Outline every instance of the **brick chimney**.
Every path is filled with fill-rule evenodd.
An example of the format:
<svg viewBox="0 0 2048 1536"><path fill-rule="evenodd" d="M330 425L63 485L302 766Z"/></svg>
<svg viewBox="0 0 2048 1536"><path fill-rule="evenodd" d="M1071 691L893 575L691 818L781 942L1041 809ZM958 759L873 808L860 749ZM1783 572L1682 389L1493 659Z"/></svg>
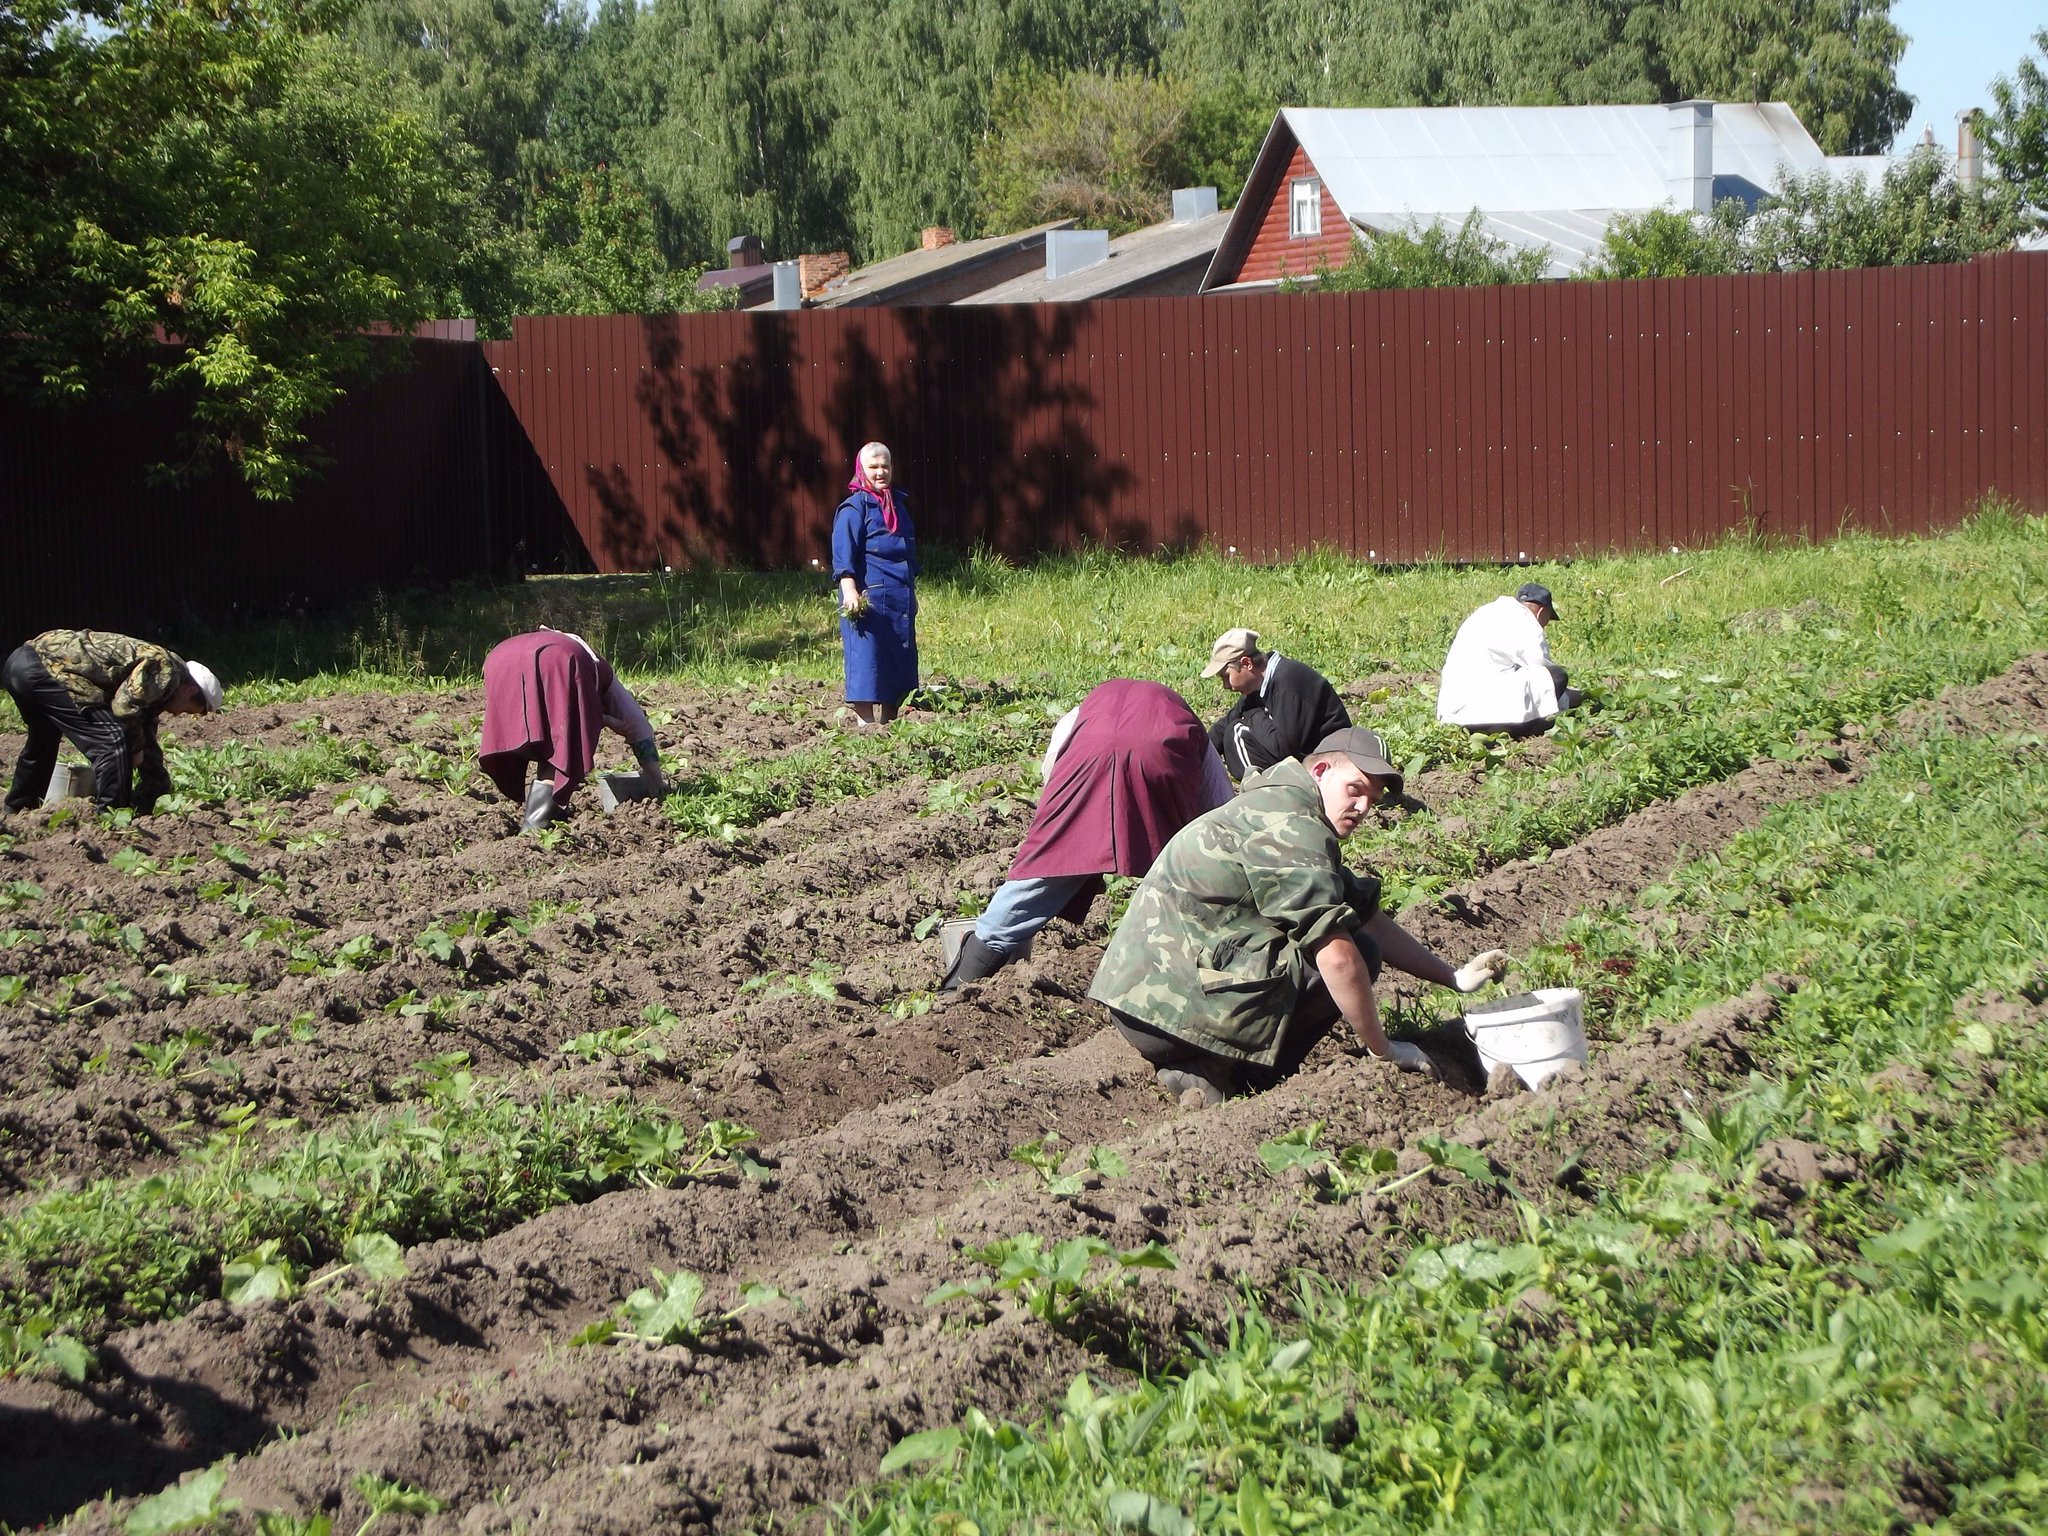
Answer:
<svg viewBox="0 0 2048 1536"><path fill-rule="evenodd" d="M949 227L934 226L925 228L921 232L920 249L924 251L935 251L955 244L958 240L955 231Z"/></svg>
<svg viewBox="0 0 2048 1536"><path fill-rule="evenodd" d="M797 258L802 296L808 300L820 296L831 285L844 278L850 270L850 257L848 252L839 252L803 254Z"/></svg>

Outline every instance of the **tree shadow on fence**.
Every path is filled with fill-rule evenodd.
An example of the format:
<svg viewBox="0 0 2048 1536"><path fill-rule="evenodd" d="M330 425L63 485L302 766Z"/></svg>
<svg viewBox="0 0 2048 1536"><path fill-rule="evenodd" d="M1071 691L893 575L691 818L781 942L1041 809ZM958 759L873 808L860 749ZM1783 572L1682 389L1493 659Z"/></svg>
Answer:
<svg viewBox="0 0 2048 1536"><path fill-rule="evenodd" d="M1117 505L1134 477L1100 447L1086 314L1066 306L649 317L641 322L647 362L631 398L662 470L637 476L618 466L585 471L601 525L598 561L615 569L670 564L782 567L829 566L830 523L860 443L875 438L891 443L923 542L956 547L984 544L1014 558L1087 543L1154 543L1159 531Z"/></svg>

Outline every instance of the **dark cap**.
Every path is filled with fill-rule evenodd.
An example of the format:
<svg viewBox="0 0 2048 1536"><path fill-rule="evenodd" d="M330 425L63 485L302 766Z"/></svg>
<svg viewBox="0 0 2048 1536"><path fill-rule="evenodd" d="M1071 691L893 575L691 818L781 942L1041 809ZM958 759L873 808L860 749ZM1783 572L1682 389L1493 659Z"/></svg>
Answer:
<svg viewBox="0 0 2048 1536"><path fill-rule="evenodd" d="M1554 620L1558 615L1550 590L1542 584L1532 582L1523 584L1515 594L1516 600L1524 602L1533 602L1541 605Z"/></svg>
<svg viewBox="0 0 2048 1536"><path fill-rule="evenodd" d="M1382 738L1374 731L1360 727L1352 727L1329 734L1317 744L1311 756L1318 756L1329 753L1341 753L1363 771L1376 777L1391 780L1388 794L1397 797L1403 793L1403 775L1388 759Z"/></svg>

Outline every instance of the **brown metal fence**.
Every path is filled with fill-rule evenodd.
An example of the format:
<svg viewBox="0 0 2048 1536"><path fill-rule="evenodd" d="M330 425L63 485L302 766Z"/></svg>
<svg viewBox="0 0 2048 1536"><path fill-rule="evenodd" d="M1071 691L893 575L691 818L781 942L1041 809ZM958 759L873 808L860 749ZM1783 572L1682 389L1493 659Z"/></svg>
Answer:
<svg viewBox="0 0 2048 1536"><path fill-rule="evenodd" d="M49 626L81 625L140 630L174 641L183 622L322 604L369 587L441 580L509 565L515 554L489 510L491 442L517 429L490 431L490 417L505 412L473 341L413 342L414 365L365 384L323 417L314 436L327 466L291 503L259 502L228 467L181 487L150 484L149 467L176 456L184 414L179 400L150 394L140 376L81 410L41 410L6 401L0 420L0 649Z"/></svg>
<svg viewBox="0 0 2048 1536"><path fill-rule="evenodd" d="M50 623L124 625L331 599L371 586L525 569L632 570L687 562L796 567L827 558L830 517L861 441L890 441L927 541L984 542L1015 556L1091 542L1147 549L1207 542L1262 560L1321 545L1380 560L1510 560L1710 541L1747 523L1768 534L1826 537L1847 524L1910 532L1951 523L1990 490L2048 509L2048 253L1941 266L1795 275L1367 294L1143 299L1068 305L521 320L507 342L417 341L418 366L358 391L319 425L329 468L290 505L257 503L227 471L182 491L147 487L143 468L174 450L176 403L145 395L68 414L0 407L0 646Z"/></svg>
<svg viewBox="0 0 2048 1536"><path fill-rule="evenodd" d="M525 320L485 352L559 503L598 569L627 570L686 560L790 566L825 557L830 519L857 445L873 436L892 443L925 538L985 542L1016 555L1089 541L1149 548L1205 541L1264 559L1323 545L1379 560L1530 558L1709 541L1746 524L1770 534L1826 537L1849 524L1906 532L1951 523L1989 490L2048 507L2048 255L2025 253L1955 265L1787 275L1363 294L1126 300L1083 305Z"/></svg>

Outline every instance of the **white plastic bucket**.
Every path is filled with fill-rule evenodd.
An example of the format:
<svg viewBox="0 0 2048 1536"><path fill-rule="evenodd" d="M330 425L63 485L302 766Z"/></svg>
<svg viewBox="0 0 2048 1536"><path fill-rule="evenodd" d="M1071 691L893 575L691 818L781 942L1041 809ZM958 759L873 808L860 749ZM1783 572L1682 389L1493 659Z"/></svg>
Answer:
<svg viewBox="0 0 2048 1536"><path fill-rule="evenodd" d="M94 770L90 765L65 762L59 762L54 769L44 801L45 805L55 804L68 798L89 797L95 793L96 786Z"/></svg>
<svg viewBox="0 0 2048 1536"><path fill-rule="evenodd" d="M1576 988L1545 988L1471 1006L1464 1015L1465 1026L1488 1075L1499 1065L1511 1066L1526 1087L1539 1089L1568 1062L1585 1062L1589 1056L1583 1024L1583 994Z"/></svg>

